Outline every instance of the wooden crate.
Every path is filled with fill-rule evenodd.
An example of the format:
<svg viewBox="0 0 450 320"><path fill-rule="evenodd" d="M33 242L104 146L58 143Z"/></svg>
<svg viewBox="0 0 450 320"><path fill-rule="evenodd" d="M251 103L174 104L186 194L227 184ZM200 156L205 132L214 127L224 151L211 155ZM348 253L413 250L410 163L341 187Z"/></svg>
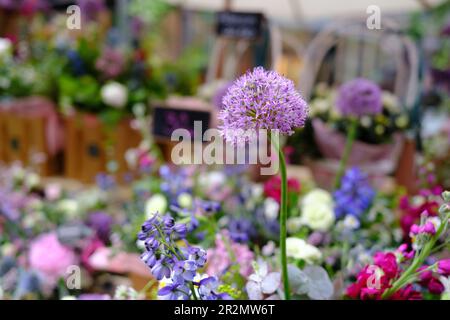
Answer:
<svg viewBox="0 0 450 320"><path fill-rule="evenodd" d="M7 158L9 163L16 162L21 162L25 166L28 162L28 156L27 147L28 141L27 126L27 122L25 118L10 112L8 112L5 117L6 121L7 138L6 145Z"/></svg>
<svg viewBox="0 0 450 320"><path fill-rule="evenodd" d="M90 116L85 116L83 119L83 125L81 145L81 164L82 168L81 173L81 180L86 183L93 183L97 174L106 171L106 149L105 138L106 138L102 123L100 122L98 118Z"/></svg>
<svg viewBox="0 0 450 320"><path fill-rule="evenodd" d="M65 177L79 180L85 183L94 183L97 174L107 172L107 164L109 160L113 160L117 162L117 166L116 178L118 182L124 182L124 176L128 169L124 155L128 149L138 146L141 140L140 134L134 130L131 129L129 120L123 120L114 128L108 128L95 115L80 114L65 118L66 141L65 148Z"/></svg>
<svg viewBox="0 0 450 320"><path fill-rule="evenodd" d="M8 162L7 153L7 149L8 141L6 123L6 113L1 111L0 112L0 163L4 163Z"/></svg>

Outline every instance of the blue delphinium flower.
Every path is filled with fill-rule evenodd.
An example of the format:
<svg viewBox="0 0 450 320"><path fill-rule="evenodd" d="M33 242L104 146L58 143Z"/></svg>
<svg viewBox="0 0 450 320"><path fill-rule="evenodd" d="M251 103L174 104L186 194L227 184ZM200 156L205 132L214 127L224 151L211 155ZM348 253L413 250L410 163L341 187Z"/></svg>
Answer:
<svg viewBox="0 0 450 320"><path fill-rule="evenodd" d="M255 230L253 225L251 221L245 218L231 218L228 225L229 234L231 239L236 242L240 242L240 243L249 241L251 237L255 234Z"/></svg>
<svg viewBox="0 0 450 320"><path fill-rule="evenodd" d="M190 246L185 239L188 229L186 225L178 223L169 215L161 216L156 212L149 220L145 221L140 232L138 234L138 239L144 242L146 251L141 255L141 259L148 265L154 277L158 280L168 280L168 284L159 290L158 295L165 299L188 299L192 296L197 298L197 291L200 295L201 282L194 282L197 271L205 266L207 260L206 251L202 248ZM187 246L182 247L178 246L177 241L182 239ZM217 294L219 298L222 296Z"/></svg>
<svg viewBox="0 0 450 320"><path fill-rule="evenodd" d="M86 69L85 64L78 52L74 50L69 50L66 54L69 61L69 64L74 75L77 76L81 76L85 74L86 74Z"/></svg>
<svg viewBox="0 0 450 320"><path fill-rule="evenodd" d="M200 297L203 300L229 300L230 296L226 293L222 293L218 292L219 282L217 278L215 277L209 277L202 279L199 283L199 289L198 289Z"/></svg>
<svg viewBox="0 0 450 320"><path fill-rule="evenodd" d="M184 169L182 168L173 172L171 170L168 166L164 165L160 167L159 173L162 180L160 185L161 191L165 193L168 197L171 204L177 205L177 199L180 194L185 193L191 193L192 189L187 182L189 177L189 173Z"/></svg>
<svg viewBox="0 0 450 320"><path fill-rule="evenodd" d="M99 188L106 191L112 189L116 186L116 182L114 176L103 173L100 173L96 175L96 183Z"/></svg>
<svg viewBox="0 0 450 320"><path fill-rule="evenodd" d="M351 169L347 170L342 180L340 188L334 192L335 207L334 210L337 219L347 215L351 215L360 218L363 213L369 208L372 203L375 193L374 189L370 185L366 174L362 173L360 169L355 167Z"/></svg>

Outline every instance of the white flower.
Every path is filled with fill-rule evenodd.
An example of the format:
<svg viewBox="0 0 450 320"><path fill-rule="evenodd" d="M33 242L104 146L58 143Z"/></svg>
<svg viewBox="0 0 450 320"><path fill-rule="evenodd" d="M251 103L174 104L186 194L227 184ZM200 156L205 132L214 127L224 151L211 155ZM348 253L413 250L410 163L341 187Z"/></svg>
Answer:
<svg viewBox="0 0 450 320"><path fill-rule="evenodd" d="M252 184L251 191L252 197L257 198L258 198L262 197L264 190L263 191L263 186L260 184L254 184L253 186Z"/></svg>
<svg viewBox="0 0 450 320"><path fill-rule="evenodd" d="M80 212L78 202L72 199L63 199L58 202L57 206L58 210L62 211L65 216L66 214L66 217L74 217L78 214L79 210Z"/></svg>
<svg viewBox="0 0 450 320"><path fill-rule="evenodd" d="M372 121L371 117L366 115L367 116L362 116L360 121L362 126L366 128L370 127L371 123L372 125Z"/></svg>
<svg viewBox="0 0 450 320"><path fill-rule="evenodd" d="M302 214L301 218L303 223L304 224L313 230L318 231L327 231L333 224L335 220L335 216L334 214L333 207L326 204L318 203L311 203L311 204L304 206L302 210Z"/></svg>
<svg viewBox="0 0 450 320"><path fill-rule="evenodd" d="M278 202L272 198L266 198L264 202L264 213L265 217L269 220L275 220L278 216L280 207Z"/></svg>
<svg viewBox="0 0 450 320"><path fill-rule="evenodd" d="M354 230L359 228L360 224L359 220L355 217L352 215L346 215L342 223L345 229Z"/></svg>
<svg viewBox="0 0 450 320"><path fill-rule="evenodd" d="M260 260L256 263L254 263L254 273L249 276L249 280L246 285L246 289L248 296L250 300L262 300L264 297L264 295L272 295L276 292L279 287L281 282L281 278L280 273L276 272L269 272L267 262Z"/></svg>
<svg viewBox="0 0 450 320"><path fill-rule="evenodd" d="M0 59L4 57L6 57L5 58L10 56L12 52L12 44L10 40L5 38L0 38Z"/></svg>
<svg viewBox="0 0 450 320"><path fill-rule="evenodd" d="M168 203L167 202L166 197L161 194L155 194L148 199L146 203L145 208L146 215L148 219L152 217L156 212L164 214L167 208Z"/></svg>
<svg viewBox="0 0 450 320"><path fill-rule="evenodd" d="M290 257L303 260L308 263L312 263L316 261L321 259L322 254L318 248L307 243L302 239L290 237L286 239L286 252L288 257Z"/></svg>
<svg viewBox="0 0 450 320"><path fill-rule="evenodd" d="M200 185L201 185L208 188L215 188L225 184L226 180L227 176L226 178L226 174L220 171L212 171L208 173L199 177L199 181Z"/></svg>
<svg viewBox="0 0 450 320"><path fill-rule="evenodd" d="M31 174L27 174L25 178L25 185L30 189L32 189L38 186L40 182L40 177L35 173L29 173Z"/></svg>
<svg viewBox="0 0 450 320"><path fill-rule="evenodd" d="M128 89L123 85L117 82L109 82L103 86L101 90L101 94L102 100L105 104L115 108L123 108L126 104L128 100Z"/></svg>
<svg viewBox="0 0 450 320"><path fill-rule="evenodd" d="M327 191L320 189L315 189L306 194L302 201L301 212L302 210L302 217L301 215L302 223L314 230L323 231L327 231L331 227L335 220L335 217L333 207L333 200L331 196Z"/></svg>
<svg viewBox="0 0 450 320"><path fill-rule="evenodd" d="M291 234L298 232L303 224L303 221L301 217L292 217L287 219L287 231Z"/></svg>
<svg viewBox="0 0 450 320"><path fill-rule="evenodd" d="M307 193L303 198L302 202L302 206L306 206L312 203L318 203L325 204L331 206L333 206L333 201L332 197L329 192L325 190L317 188Z"/></svg>
<svg viewBox="0 0 450 320"><path fill-rule="evenodd" d="M177 201L180 207L188 209L192 207L192 203L193 201L192 197L189 193L185 192L183 192L178 196Z"/></svg>

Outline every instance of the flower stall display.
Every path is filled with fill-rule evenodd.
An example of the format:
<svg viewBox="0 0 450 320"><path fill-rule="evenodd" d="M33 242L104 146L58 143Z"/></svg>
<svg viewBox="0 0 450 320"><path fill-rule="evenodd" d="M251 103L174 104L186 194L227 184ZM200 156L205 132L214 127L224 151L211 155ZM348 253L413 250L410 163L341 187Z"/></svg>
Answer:
<svg viewBox="0 0 450 320"><path fill-rule="evenodd" d="M387 91L382 91L380 87L367 79L362 78L350 81L335 89L322 84L318 85L310 103L310 109L311 119L303 130L299 131L290 139L289 144L302 151L302 157L311 159L316 176L330 170L332 162L334 171L338 172L335 178L335 186L342 174L345 163L361 166L367 171L373 174L382 172L386 174L392 173L395 169L402 149L402 135L408 130L410 123L408 112L401 105L397 98ZM323 167L315 168L313 160L323 158L331 162L328 169ZM313 145L316 147L305 149L305 145ZM323 181L325 177L315 177ZM340 165L338 165L339 159L343 159ZM334 175L327 175L327 179Z"/></svg>

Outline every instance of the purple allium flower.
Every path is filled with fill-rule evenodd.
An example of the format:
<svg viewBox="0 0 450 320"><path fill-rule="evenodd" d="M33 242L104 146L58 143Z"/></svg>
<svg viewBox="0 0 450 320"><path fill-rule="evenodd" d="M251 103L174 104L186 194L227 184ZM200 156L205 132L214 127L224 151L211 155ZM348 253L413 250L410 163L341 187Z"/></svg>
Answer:
<svg viewBox="0 0 450 320"><path fill-rule="evenodd" d="M220 127L221 133L227 141L234 143L242 144L248 141L250 137L247 135L243 135L242 130L257 130L261 129L274 130L279 130L281 134L292 135L295 128L304 126L308 111L308 107L292 81L279 75L274 71L267 71L260 67L256 67L253 71L249 72L237 79L229 89L223 100L223 108L219 114L219 119L223 122Z"/></svg>
<svg viewBox="0 0 450 320"><path fill-rule="evenodd" d="M360 116L380 113L382 110L382 93L380 87L370 80L362 78L357 78L342 85L339 90L336 102L336 105L340 112L345 116Z"/></svg>
<svg viewBox="0 0 450 320"><path fill-rule="evenodd" d="M369 208L372 203L375 193L374 189L370 185L367 176L357 168L352 168L347 171L342 179L341 186L339 189L334 192L335 207L334 209L336 217L339 218L349 215L354 216L358 218Z"/></svg>
<svg viewBox="0 0 450 320"><path fill-rule="evenodd" d="M96 231L97 236L102 242L107 243L108 243L110 239L109 239L111 231L111 227L113 222L113 220L111 216L103 212L96 212L89 215L88 219L86 224Z"/></svg>

